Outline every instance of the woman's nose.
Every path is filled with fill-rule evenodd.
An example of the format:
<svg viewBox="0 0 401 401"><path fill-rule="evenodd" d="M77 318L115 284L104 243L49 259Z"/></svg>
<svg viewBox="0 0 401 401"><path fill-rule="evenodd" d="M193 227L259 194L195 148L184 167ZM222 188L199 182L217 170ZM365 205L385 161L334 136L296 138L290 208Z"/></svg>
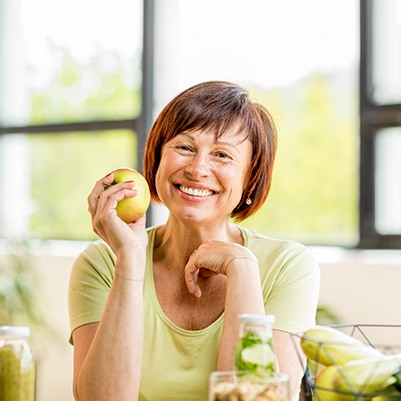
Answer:
<svg viewBox="0 0 401 401"><path fill-rule="evenodd" d="M208 161L207 156L203 154L199 151L188 163L185 168L185 172L193 178L195 179L199 179L199 178L208 176L210 172L210 167Z"/></svg>

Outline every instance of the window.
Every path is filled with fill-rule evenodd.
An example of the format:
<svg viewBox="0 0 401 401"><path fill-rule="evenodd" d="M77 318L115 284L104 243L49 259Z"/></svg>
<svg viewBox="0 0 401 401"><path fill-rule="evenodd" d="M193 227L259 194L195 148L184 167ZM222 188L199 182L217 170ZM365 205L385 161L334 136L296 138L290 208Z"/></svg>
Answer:
<svg viewBox="0 0 401 401"><path fill-rule="evenodd" d="M400 5L398 0L316 0L268 2L264 0L168 0L117 0L113 3L75 0L54 3L50 0L0 0L0 175L2 190L0 198L0 235L36 235L41 238L92 239L85 199L93 182L112 168L127 165L140 169L144 144L154 116L178 92L200 81L218 79L234 81L249 88L250 93L270 110L279 129L279 148L271 192L266 204L257 215L244 222L246 226L273 236L292 238L308 244L374 248L399 248L401 243L400 193L401 128L400 35ZM152 206L149 215L148 224L158 224L166 217L164 208Z"/></svg>
<svg viewBox="0 0 401 401"><path fill-rule="evenodd" d="M396 0L368 0L361 2L361 59L360 90L361 152L360 183L361 187L360 198L360 246L367 248L401 248L401 98L401 80L399 72L401 68L401 3Z"/></svg>
<svg viewBox="0 0 401 401"><path fill-rule="evenodd" d="M156 9L155 42L155 97L157 110L181 90L193 84L206 80L220 79L237 82L249 88L251 94L271 111L277 125L279 136L278 153L271 192L264 207L258 214L242 223L247 226L270 235L296 239L308 244L355 246L358 242L358 4L356 0L309 1L223 0L174 0L169 2L158 1Z"/></svg>
<svg viewBox="0 0 401 401"><path fill-rule="evenodd" d="M152 18L152 2L145 1L145 10L141 0L117 0L113 2L82 1L55 2L48 0L0 0L0 176L3 183L0 201L0 236L36 236L40 238L83 239L94 238L87 209L86 198L95 181L115 167L126 166L141 169L141 152L145 139L144 127L150 118L151 75L146 68L142 75L142 68L148 62L152 49L151 37L143 35L144 21ZM144 40L147 50L143 52Z"/></svg>

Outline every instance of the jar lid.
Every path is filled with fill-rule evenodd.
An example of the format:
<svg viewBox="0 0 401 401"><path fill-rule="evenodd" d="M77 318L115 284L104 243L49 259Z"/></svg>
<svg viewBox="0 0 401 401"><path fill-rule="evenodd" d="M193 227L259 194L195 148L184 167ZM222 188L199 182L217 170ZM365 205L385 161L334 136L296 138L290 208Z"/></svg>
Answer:
<svg viewBox="0 0 401 401"><path fill-rule="evenodd" d="M253 314L242 314L238 316L239 322L249 323L260 324L269 324L273 325L275 322L275 316L273 315Z"/></svg>
<svg viewBox="0 0 401 401"><path fill-rule="evenodd" d="M25 337L29 337L30 335L30 328L26 326L0 326L0 336L6 336Z"/></svg>

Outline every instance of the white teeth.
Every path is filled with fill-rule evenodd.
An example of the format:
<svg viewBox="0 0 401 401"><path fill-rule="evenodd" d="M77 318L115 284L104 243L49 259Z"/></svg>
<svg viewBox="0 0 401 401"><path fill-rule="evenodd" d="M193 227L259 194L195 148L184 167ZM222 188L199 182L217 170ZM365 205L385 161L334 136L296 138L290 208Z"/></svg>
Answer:
<svg viewBox="0 0 401 401"><path fill-rule="evenodd" d="M180 187L179 187L181 191L187 194L200 197L205 197L211 195L213 192L214 191L201 189L191 188L180 185Z"/></svg>

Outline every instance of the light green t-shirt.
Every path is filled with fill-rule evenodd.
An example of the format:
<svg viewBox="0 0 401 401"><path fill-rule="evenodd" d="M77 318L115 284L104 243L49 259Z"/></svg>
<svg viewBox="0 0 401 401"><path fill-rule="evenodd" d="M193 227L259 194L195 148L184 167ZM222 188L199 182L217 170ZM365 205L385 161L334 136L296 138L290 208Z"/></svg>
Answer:
<svg viewBox="0 0 401 401"><path fill-rule="evenodd" d="M197 331L183 330L172 323L163 312L158 302L153 279L153 248L156 226L148 229L149 238L144 286L144 338L143 365L139 401L208 401L208 378L211 371L216 370L218 350L223 326L224 314L208 327ZM238 226L244 239L244 245L258 257L266 313L275 315L276 319L274 328L292 333L301 332L315 323L319 283L319 267L311 252L304 246L296 242L273 239ZM75 261L71 274L69 292L69 306L71 331L84 324L100 321L113 278L114 272L115 256L106 243L98 241L89 245Z"/></svg>

